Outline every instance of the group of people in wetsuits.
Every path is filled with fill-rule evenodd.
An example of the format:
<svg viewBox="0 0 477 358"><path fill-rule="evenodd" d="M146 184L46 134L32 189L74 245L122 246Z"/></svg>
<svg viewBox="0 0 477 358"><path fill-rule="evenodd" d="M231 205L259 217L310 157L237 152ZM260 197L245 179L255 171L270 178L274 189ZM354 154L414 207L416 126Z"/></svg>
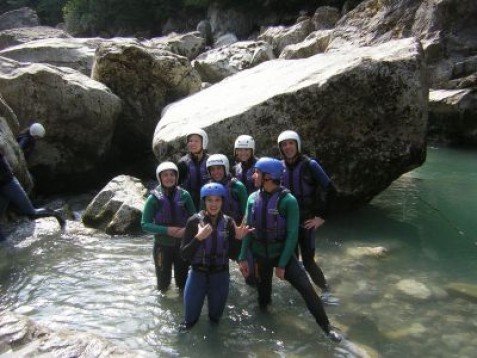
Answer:
<svg viewBox="0 0 477 358"><path fill-rule="evenodd" d="M153 253L158 289L164 291L170 286L173 268L176 286L183 292L185 316L180 329L189 330L198 320L207 296L209 320L217 323L224 312L230 284L229 261L236 261L246 282L257 289L259 308L264 311L271 302L273 272L280 280L286 280L300 293L308 309L329 339L336 342L341 341L342 336L330 323L322 303L338 304L338 300L332 296L322 271L315 261L315 233L317 228L323 224L327 213L327 196L333 194L333 186L329 178L317 161L303 154L301 138L295 131L288 130L281 133L277 141L283 160L268 157L256 158L255 141L251 135L238 136L234 144L235 165L231 168L227 155L207 153L209 138L203 129L193 129L186 134L187 152L176 164L168 161L159 164L156 171L158 185L147 198L143 212L141 224L144 231L155 235ZM308 275L321 290L321 299L314 289ZM297 260L301 256L302 264Z"/></svg>

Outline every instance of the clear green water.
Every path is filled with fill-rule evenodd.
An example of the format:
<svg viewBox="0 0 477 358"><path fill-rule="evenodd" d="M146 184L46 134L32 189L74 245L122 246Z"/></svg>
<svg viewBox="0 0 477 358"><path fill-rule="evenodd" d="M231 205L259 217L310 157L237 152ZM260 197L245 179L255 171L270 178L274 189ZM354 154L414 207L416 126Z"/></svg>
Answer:
<svg viewBox="0 0 477 358"><path fill-rule="evenodd" d="M455 281L477 285L477 150L430 148L425 166L403 176L362 210L328 221L318 233L317 242L318 251L317 258L341 302L338 307L326 307L330 318L355 345L366 346L370 356L391 357L477 357L477 303L448 293L444 288ZM199 324L189 333L179 334L176 327L182 318L182 303L175 289L162 296L154 288L155 278L151 254L152 246L151 237L117 237L109 239L68 234L53 240L35 240L8 248L0 246L0 309L7 309L23 314L54 329L68 328L96 333L147 356L186 357L352 357L348 347L330 344L322 335L297 294L284 282L275 281L272 308L269 314L259 314L256 305L256 292L246 286L233 264L231 293L224 318L218 326L209 326L205 310ZM427 298L415 298L400 291L397 287L402 280L414 280L425 286ZM381 258L357 255L357 248L381 246L387 249L387 254Z"/></svg>

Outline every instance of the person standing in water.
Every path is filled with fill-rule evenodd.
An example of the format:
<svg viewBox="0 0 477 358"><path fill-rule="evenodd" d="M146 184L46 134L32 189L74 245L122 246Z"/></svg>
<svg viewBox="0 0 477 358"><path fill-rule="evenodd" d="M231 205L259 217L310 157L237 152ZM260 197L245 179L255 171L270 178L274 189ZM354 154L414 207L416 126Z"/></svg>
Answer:
<svg viewBox="0 0 477 358"><path fill-rule="evenodd" d="M178 186L178 168L173 162L167 162L160 163L156 170L156 176L159 184L151 193L147 199L143 211L141 223L142 229L146 232L154 234L153 256L157 281L157 287L160 291L164 291L169 288L171 281L172 267L174 267L174 275L176 286L182 291L185 286L189 264L182 257L180 251L180 244L184 234L186 222L196 211L190 195L186 190Z"/></svg>

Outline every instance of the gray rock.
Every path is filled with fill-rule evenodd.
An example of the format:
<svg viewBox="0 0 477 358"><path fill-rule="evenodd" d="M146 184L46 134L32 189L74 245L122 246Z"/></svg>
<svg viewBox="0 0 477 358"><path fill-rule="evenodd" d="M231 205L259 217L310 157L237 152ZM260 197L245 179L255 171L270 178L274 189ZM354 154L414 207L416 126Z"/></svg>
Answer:
<svg viewBox="0 0 477 358"><path fill-rule="evenodd" d="M145 198L147 190L140 180L130 176L122 175L112 179L96 196L88 206L82 216L82 222L87 226L102 229L108 234L112 235L119 234L130 234L140 232L140 221L145 202Z"/></svg>
<svg viewBox="0 0 477 358"><path fill-rule="evenodd" d="M160 118L161 111L167 104L200 90L201 84L200 76L192 67L189 60L185 57L174 54L168 51L149 49L137 42L104 42L98 47L92 73L92 78L105 84L123 100L124 106L115 134L115 146L120 154L128 157L143 156L144 152L150 151L150 139L156 125Z"/></svg>
<svg viewBox="0 0 477 358"><path fill-rule="evenodd" d="M305 58L310 57L319 53L325 52L327 48L332 34L332 30L321 30L312 32L304 41L296 44L292 44L285 47L280 54L279 58L286 59L290 59Z"/></svg>
<svg viewBox="0 0 477 358"><path fill-rule="evenodd" d="M0 31L3 30L21 27L39 26L40 24L39 18L37 14L33 9L26 7L21 8L17 9L4 13L0 15Z"/></svg>
<svg viewBox="0 0 477 358"><path fill-rule="evenodd" d="M303 136L306 151L318 158L331 176L343 200L338 205L343 208L367 202L402 174L422 164L426 153L427 102L428 92L424 77L425 68L420 45L413 39L405 39L370 48L359 48L341 53L322 54L300 60L272 60L236 74L217 84L167 107L154 133L153 146L154 152L160 161L168 158L178 159L179 153L184 150L184 137L190 126L205 128L209 135L211 152L230 153L234 139L240 134L249 133L255 137L258 155L278 155L276 139L281 130L295 129Z"/></svg>
<svg viewBox="0 0 477 358"><path fill-rule="evenodd" d="M0 50L13 46L24 44L33 41L42 39L55 38L57 39L62 38L72 38L66 31L50 27L44 26L37 26L35 27L24 27L11 29L0 31Z"/></svg>
<svg viewBox="0 0 477 358"><path fill-rule="evenodd" d="M167 36L158 38L154 38L142 42L143 45L150 48L158 50L165 50L186 57L190 60L195 58L205 50L206 41L197 31L184 34L178 34L172 33Z"/></svg>
<svg viewBox="0 0 477 358"><path fill-rule="evenodd" d="M29 119L36 118L44 125L47 131L47 136L37 143L36 149L29 159L30 170L34 175L39 185L43 185L56 190L69 189L97 176L98 169L104 162L111 146L111 139L121 107L121 101L104 85L76 71L64 67L60 68L42 64L20 63L0 56L0 87L5 100L20 120L20 128L27 127Z"/></svg>

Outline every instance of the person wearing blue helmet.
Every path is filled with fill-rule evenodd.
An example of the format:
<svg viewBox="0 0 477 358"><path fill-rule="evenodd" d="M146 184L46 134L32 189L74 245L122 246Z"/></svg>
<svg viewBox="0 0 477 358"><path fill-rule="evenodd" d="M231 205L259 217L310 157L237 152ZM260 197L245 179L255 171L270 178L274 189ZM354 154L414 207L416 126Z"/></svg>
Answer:
<svg viewBox="0 0 477 358"><path fill-rule="evenodd" d="M314 289L306 273L299 263L294 253L298 238L299 216L298 204L296 199L287 189L280 185L283 173L283 163L275 158L263 157L256 162L253 177L255 185L259 189L249 196L245 216L245 221L247 225L255 229L243 239L241 252L239 256L240 269L244 277L248 277L253 272L248 264L246 255L249 248L252 252L257 266L254 271L257 276L258 301L260 309L266 310L271 300L273 270L279 279L286 280L299 292L317 323L329 338L338 343L341 339L341 335L332 328L322 303Z"/></svg>
<svg viewBox="0 0 477 358"><path fill-rule="evenodd" d="M224 311L229 291L230 276L229 271L229 249L233 240L239 239L248 232L237 229L233 219L222 212L222 206L227 192L221 183L207 183L200 189L200 196L205 208L190 218L187 222L184 237L181 244L181 252L184 259L190 263L191 267L187 278L184 295L185 318L180 327L181 330L187 330L194 326L200 316L205 299L207 296L209 320L217 324Z"/></svg>

